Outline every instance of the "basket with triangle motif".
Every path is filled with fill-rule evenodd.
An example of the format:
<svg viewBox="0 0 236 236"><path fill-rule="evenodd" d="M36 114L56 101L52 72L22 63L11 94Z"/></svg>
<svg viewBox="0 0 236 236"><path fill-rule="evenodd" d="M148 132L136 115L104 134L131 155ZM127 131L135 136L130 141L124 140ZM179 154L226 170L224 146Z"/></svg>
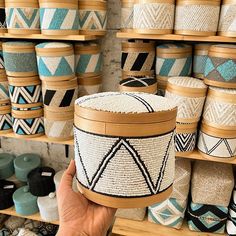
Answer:
<svg viewBox="0 0 236 236"><path fill-rule="evenodd" d="M132 32L133 30L133 15L134 7L133 9L134 4L134 0L122 0L121 3L121 31L126 32Z"/></svg>
<svg viewBox="0 0 236 236"><path fill-rule="evenodd" d="M2 78L3 81L0 80L0 107L2 103L3 104L9 104L10 102L9 92L8 89L9 85L7 80L5 76L5 74Z"/></svg>
<svg viewBox="0 0 236 236"><path fill-rule="evenodd" d="M0 2L0 33L6 33L7 31L6 17L5 6L5 2L6 1L2 0Z"/></svg>
<svg viewBox="0 0 236 236"><path fill-rule="evenodd" d="M12 132L12 122L11 111L11 107L10 105L6 105L4 106L0 106L0 134L4 133L8 133Z"/></svg>
<svg viewBox="0 0 236 236"><path fill-rule="evenodd" d="M116 208L141 208L167 199L171 195L174 176L174 163L175 159L174 144L174 132L176 124L176 120L177 108L168 99L145 93L125 93L111 92L85 96L76 100L75 107L74 133L75 143L75 156L77 168L77 174L78 184L81 190L88 199L100 204Z"/></svg>

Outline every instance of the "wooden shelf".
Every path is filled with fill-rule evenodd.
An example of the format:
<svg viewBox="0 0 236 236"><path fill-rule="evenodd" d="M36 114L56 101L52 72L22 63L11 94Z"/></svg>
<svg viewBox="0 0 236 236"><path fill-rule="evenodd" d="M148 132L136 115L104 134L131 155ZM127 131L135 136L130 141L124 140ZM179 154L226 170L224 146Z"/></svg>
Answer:
<svg viewBox="0 0 236 236"><path fill-rule="evenodd" d="M49 223L57 225L59 225L59 221L56 221L50 222L42 220L39 213L37 213L33 215L28 216L24 216L17 214L14 207L11 207L11 208L4 210L0 210L0 214L11 215L11 216L15 216L19 217L33 220L38 221Z"/></svg>
<svg viewBox="0 0 236 236"><path fill-rule="evenodd" d="M13 138L24 140L40 142L52 143L59 144L67 145L72 146L74 145L74 141L73 139L68 141L52 141L48 139L45 135L43 136L33 138L25 136L26 137L21 137L14 134L14 133L11 133L7 134L0 134L0 137Z"/></svg>
<svg viewBox="0 0 236 236"><path fill-rule="evenodd" d="M15 35L7 33L3 33L5 34L0 34L0 38L11 39L21 39L46 40L51 40L68 41L88 41L98 39L99 37L92 35L77 35L59 36L48 36L40 34L24 35Z"/></svg>
<svg viewBox="0 0 236 236"><path fill-rule="evenodd" d="M185 223L182 228L182 229L178 230L171 228L163 226L149 222L146 220L142 222L129 220L125 219L117 218L114 225L112 232L114 234L118 236L118 235L127 236L217 236L220 234L205 233L197 232L193 232L189 230L187 224Z"/></svg>
<svg viewBox="0 0 236 236"><path fill-rule="evenodd" d="M145 39L160 40L179 41L189 41L208 42L215 42L224 43L222 42L229 43L236 43L236 38L227 37L219 36L199 37L201 36L188 36L171 34L165 35L152 35L144 34L132 33L118 32L117 35L118 38L135 39Z"/></svg>

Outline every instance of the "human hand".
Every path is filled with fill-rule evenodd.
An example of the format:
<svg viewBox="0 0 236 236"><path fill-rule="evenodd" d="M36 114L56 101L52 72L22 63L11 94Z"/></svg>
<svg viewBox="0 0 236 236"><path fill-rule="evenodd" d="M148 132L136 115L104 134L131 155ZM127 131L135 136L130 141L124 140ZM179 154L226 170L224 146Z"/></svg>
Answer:
<svg viewBox="0 0 236 236"><path fill-rule="evenodd" d="M72 186L73 178L76 172L75 162L76 161L72 160L68 168L65 172L62 178L59 188L57 192L59 213L60 219L60 226L57 235L58 236L104 236L108 230L113 220L116 210L116 209L106 207L98 205L86 199L81 193L77 193L72 190Z"/></svg>

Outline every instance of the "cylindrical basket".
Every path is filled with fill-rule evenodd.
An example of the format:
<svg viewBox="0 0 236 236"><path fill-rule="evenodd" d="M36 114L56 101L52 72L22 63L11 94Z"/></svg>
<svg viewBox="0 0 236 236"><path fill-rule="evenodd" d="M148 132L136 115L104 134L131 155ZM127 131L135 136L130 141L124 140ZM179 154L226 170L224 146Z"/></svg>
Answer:
<svg viewBox="0 0 236 236"><path fill-rule="evenodd" d="M52 42L48 43L43 43L36 45L37 60L40 79L44 81L52 81L69 80L74 78L75 76L75 57L74 55L73 44Z"/></svg>
<svg viewBox="0 0 236 236"><path fill-rule="evenodd" d="M131 77L120 81L119 88L121 93L122 92L142 92L146 93L155 94L157 93L157 82L155 78L149 77L139 78Z"/></svg>
<svg viewBox="0 0 236 236"><path fill-rule="evenodd" d="M171 34L173 30L174 24L174 17L175 1L173 0L135 0L134 6L134 10L133 27L134 32L144 34Z"/></svg>
<svg viewBox="0 0 236 236"><path fill-rule="evenodd" d="M47 35L78 35L79 31L79 27L78 6L78 1L76 0L69 0L65 1L57 0L39 0L40 8L40 22L42 34Z"/></svg>
<svg viewBox="0 0 236 236"><path fill-rule="evenodd" d="M78 97L78 87L77 78L72 79L74 80L64 81L60 81L56 82L52 81L51 82L47 81L43 81L42 86L43 97L44 107L46 109L49 111L56 112L69 111L73 111L74 109L74 103L75 101Z"/></svg>
<svg viewBox="0 0 236 236"><path fill-rule="evenodd" d="M35 137L42 136L44 133L43 111L41 107L21 109L12 107L13 126L13 130L15 134L19 137L26 137L24 136L31 137Z"/></svg>
<svg viewBox="0 0 236 236"><path fill-rule="evenodd" d="M235 25L236 17L236 1L234 0L223 0L223 2L221 6L221 12L219 25L218 30L218 35L222 36L231 37L236 37L236 23Z"/></svg>
<svg viewBox="0 0 236 236"><path fill-rule="evenodd" d="M100 47L100 45L93 43L89 43L87 44L75 44L75 65L76 69L75 70L76 74L79 78L84 77L88 77L99 76L102 72L102 55Z"/></svg>
<svg viewBox="0 0 236 236"><path fill-rule="evenodd" d="M35 77L21 77L23 78L8 77L9 85L9 90L11 102L14 107L21 108L26 108L42 106L42 101L41 82L38 76L33 76Z"/></svg>
<svg viewBox="0 0 236 236"><path fill-rule="evenodd" d="M62 112L51 112L45 109L44 112L44 117L45 133L48 138L49 139L53 141L64 141L73 139L73 127L74 115L73 111L67 111L66 113Z"/></svg>
<svg viewBox="0 0 236 236"><path fill-rule="evenodd" d="M79 89L79 96L82 97L80 96L90 95L101 92L102 88L102 76L95 76L97 77L80 78L78 79Z"/></svg>
<svg viewBox="0 0 236 236"><path fill-rule="evenodd" d="M220 44L218 45L214 45L210 47L209 53L209 57L208 57L205 69L204 78L205 76L204 82L208 85L225 88L236 88L236 46L234 45Z"/></svg>
<svg viewBox="0 0 236 236"><path fill-rule="evenodd" d="M8 33L13 34L36 34L40 33L40 20L39 7L38 0L26 0L28 1L20 0L5 0L6 12L6 19L8 31Z"/></svg>
<svg viewBox="0 0 236 236"><path fill-rule="evenodd" d="M155 64L155 42L154 42L147 40L130 40L127 42L123 42L122 45L122 55L121 62L122 74L122 78L125 79L129 77L152 77L154 76Z"/></svg>
<svg viewBox="0 0 236 236"><path fill-rule="evenodd" d="M176 12L175 21L175 34L189 35L204 36L212 36L216 34L218 25L220 9L221 0L177 0Z"/></svg>
<svg viewBox="0 0 236 236"><path fill-rule="evenodd" d="M77 176L79 188L86 198L99 204L115 208L141 208L155 203L167 199L171 193L174 176L174 163L175 159L174 144L174 133L176 121L177 108L167 99L154 95L142 93L120 93L113 92L109 93L103 93L82 97L76 101L75 110L75 124L74 128L75 140L75 156L77 168Z"/></svg>
<svg viewBox="0 0 236 236"><path fill-rule="evenodd" d="M8 90L9 85L7 80L3 81L0 80L0 105L2 104L6 104L10 103L9 91Z"/></svg>
<svg viewBox="0 0 236 236"><path fill-rule="evenodd" d="M209 50L211 46L211 44L195 44L194 51L193 69L193 75L195 78L204 79L204 74L207 61L208 57Z"/></svg>
<svg viewBox="0 0 236 236"><path fill-rule="evenodd" d="M121 0L121 30L124 32L132 32L133 26L133 20L134 4L134 0Z"/></svg>
<svg viewBox="0 0 236 236"><path fill-rule="evenodd" d="M6 33L7 31L7 24L6 19L5 6L5 2L6 1L2 0L0 2L0 33Z"/></svg>
<svg viewBox="0 0 236 236"><path fill-rule="evenodd" d="M165 96L166 97L174 101L178 108L177 122L184 123L195 123L199 121L201 117L202 112L206 96L207 88L203 81L189 77L174 77L169 79Z"/></svg>
<svg viewBox="0 0 236 236"><path fill-rule="evenodd" d="M6 105L4 106L0 106L0 121L1 119L0 128L0 134L3 134L12 132L12 124L13 126L12 122L11 111L11 107L10 105Z"/></svg>
<svg viewBox="0 0 236 236"><path fill-rule="evenodd" d="M25 77L38 75L37 63L35 49L35 44L30 42L6 42L2 44L3 48L3 53L6 72L8 76L19 77Z"/></svg>
<svg viewBox="0 0 236 236"><path fill-rule="evenodd" d="M107 5L106 1L90 1L80 0L79 3L79 14L80 32L81 34L90 35L105 35L106 31L107 21Z"/></svg>

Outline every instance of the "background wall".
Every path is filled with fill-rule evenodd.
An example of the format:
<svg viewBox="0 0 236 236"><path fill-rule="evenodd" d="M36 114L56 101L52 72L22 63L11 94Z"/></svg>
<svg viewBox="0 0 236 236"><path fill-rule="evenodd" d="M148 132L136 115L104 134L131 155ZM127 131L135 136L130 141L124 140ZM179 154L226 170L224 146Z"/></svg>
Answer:
<svg viewBox="0 0 236 236"><path fill-rule="evenodd" d="M116 34L120 27L120 0L108 0L108 21L107 34L104 39L101 40L102 47L104 58L104 66L103 89L105 91L116 91L117 89L121 74L120 69L120 54L121 47L120 40L116 38ZM63 145L52 144L29 141L27 141L16 139L1 138L0 143L0 152L5 152L14 153L15 155L19 155L25 153L36 153L40 155L43 159L44 165L48 165L56 169L56 171L66 168L72 157L73 159L73 147L69 147L69 158L66 158L65 146Z"/></svg>

